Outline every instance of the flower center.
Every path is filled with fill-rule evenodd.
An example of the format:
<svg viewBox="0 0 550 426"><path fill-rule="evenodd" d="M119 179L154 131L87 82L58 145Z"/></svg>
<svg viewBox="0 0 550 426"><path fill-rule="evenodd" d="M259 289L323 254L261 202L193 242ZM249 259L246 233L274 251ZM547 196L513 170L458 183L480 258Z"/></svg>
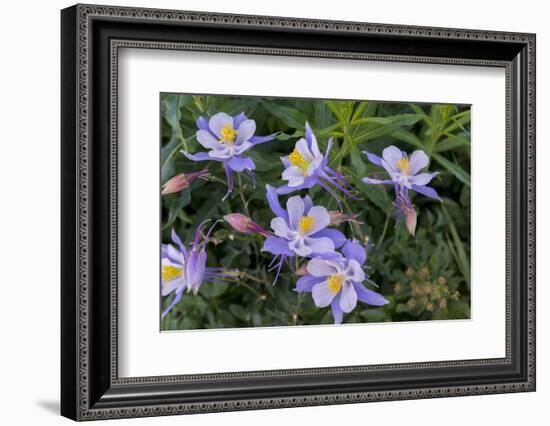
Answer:
<svg viewBox="0 0 550 426"><path fill-rule="evenodd" d="M409 161L407 157L406 157L399 160L396 162L396 166L403 174L408 175L410 174L410 170Z"/></svg>
<svg viewBox="0 0 550 426"><path fill-rule="evenodd" d="M170 265L166 265L162 267L162 279L164 282L168 282L180 277L183 275L182 270L181 268L174 266Z"/></svg>
<svg viewBox="0 0 550 426"><path fill-rule="evenodd" d="M301 169L303 172L306 177L308 175L307 171L309 167L309 163L305 160L300 152L296 149L294 149L292 153L289 156L289 160L290 164Z"/></svg>
<svg viewBox="0 0 550 426"><path fill-rule="evenodd" d="M313 227L314 223L314 221L313 217L308 216L304 216L300 219L299 226L299 230L300 234L304 235L311 231Z"/></svg>
<svg viewBox="0 0 550 426"><path fill-rule="evenodd" d="M329 289L333 294L337 294L341 289L344 281L344 276L341 274L336 273L338 274L333 274L328 278L327 283Z"/></svg>
<svg viewBox="0 0 550 426"><path fill-rule="evenodd" d="M235 130L231 124L226 124L221 128L220 133L220 138L221 136L220 142L229 144L233 144L235 141L236 137L238 133L238 130Z"/></svg>

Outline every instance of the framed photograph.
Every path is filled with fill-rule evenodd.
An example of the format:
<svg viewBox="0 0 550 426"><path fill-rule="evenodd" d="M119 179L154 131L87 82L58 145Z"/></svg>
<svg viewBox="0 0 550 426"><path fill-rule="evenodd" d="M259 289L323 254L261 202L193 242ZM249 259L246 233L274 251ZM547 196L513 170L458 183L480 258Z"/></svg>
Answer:
<svg viewBox="0 0 550 426"><path fill-rule="evenodd" d="M485 31L83 5L61 11L62 43L62 381L61 413L69 419L84 420L486 394L535 390L535 35Z"/></svg>

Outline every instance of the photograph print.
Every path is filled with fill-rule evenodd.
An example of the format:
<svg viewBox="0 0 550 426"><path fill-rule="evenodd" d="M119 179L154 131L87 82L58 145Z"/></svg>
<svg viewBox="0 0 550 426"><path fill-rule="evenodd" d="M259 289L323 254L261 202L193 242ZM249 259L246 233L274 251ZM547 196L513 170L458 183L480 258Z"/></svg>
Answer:
<svg viewBox="0 0 550 426"><path fill-rule="evenodd" d="M226 95L161 93L160 189L161 214L159 276L160 331L254 327L332 325L356 323L470 319L470 105L351 100L278 98Z"/></svg>

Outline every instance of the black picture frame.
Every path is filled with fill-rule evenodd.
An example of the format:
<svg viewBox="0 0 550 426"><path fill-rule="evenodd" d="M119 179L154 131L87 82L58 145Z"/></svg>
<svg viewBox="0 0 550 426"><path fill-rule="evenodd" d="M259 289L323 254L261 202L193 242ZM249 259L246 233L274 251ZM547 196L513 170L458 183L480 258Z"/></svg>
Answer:
<svg viewBox="0 0 550 426"><path fill-rule="evenodd" d="M76 5L61 11L62 184L61 381L61 414L75 420L83 420L286 407L528 391L535 391L535 34L329 21L86 5ZM506 322L506 354L505 358L368 366L355 366L182 376L119 378L117 371L117 185L116 138L117 50L122 47L174 49L367 60L503 67L506 71L506 200Z"/></svg>

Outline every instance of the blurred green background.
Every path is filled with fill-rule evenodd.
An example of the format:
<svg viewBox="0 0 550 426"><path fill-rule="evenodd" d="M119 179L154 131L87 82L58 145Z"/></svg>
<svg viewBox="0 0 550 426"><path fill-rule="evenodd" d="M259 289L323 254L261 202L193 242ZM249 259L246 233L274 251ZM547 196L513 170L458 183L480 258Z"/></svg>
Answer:
<svg viewBox="0 0 550 426"><path fill-rule="evenodd" d="M292 152L296 141L304 135L304 124L308 120L317 137L321 151L325 151L329 136L335 140L328 165L344 174L363 200L346 199L343 212L357 214L362 224L343 223L337 227L349 238L356 238L370 246L367 273L379 286L376 290L391 302L383 307L372 307L359 302L353 312L344 315L344 323L404 321L442 319L465 319L470 317L470 109L467 105L421 104L363 101L318 100L231 96L205 96L161 94L162 133L161 164L161 184L178 173L196 171L208 166L210 177L196 181L181 193L162 195L162 242L170 244L170 232L173 227L185 243L190 241L199 223L208 218L217 219L228 213L245 213L244 202L253 220L269 231L273 215L265 199L265 185L280 186L283 166L279 158ZM266 270L273 255L260 252L264 237L239 233L224 222L216 227L213 240L207 246L208 266L230 268L238 279L230 284L204 283L197 295L186 294L162 321L161 330L325 324L333 323L329 308L316 308L309 294L298 294L293 291L297 277L284 265L276 286L271 286L275 274ZM255 163L256 188L245 173L239 179L244 197L240 196L237 175L233 194L221 203L227 188L222 162L191 162L179 152L184 149L192 153L206 150L195 140L196 120L200 115L209 118L219 111L234 115L243 112L257 123L256 136L280 132L275 140L255 147L246 153ZM429 171L441 173L430 183L443 199L443 204L414 193L411 198L419 216L415 236L410 236L403 224L396 227L393 204L394 192L391 186L365 185L359 178L384 174L383 170L369 163L360 151L367 150L378 155L388 145L395 145L409 153L422 148L430 158ZM315 203L337 211L336 201L320 188L297 192L303 197L308 191ZM162 299L162 309L168 305L173 295ZM281 196L283 206L288 196Z"/></svg>

